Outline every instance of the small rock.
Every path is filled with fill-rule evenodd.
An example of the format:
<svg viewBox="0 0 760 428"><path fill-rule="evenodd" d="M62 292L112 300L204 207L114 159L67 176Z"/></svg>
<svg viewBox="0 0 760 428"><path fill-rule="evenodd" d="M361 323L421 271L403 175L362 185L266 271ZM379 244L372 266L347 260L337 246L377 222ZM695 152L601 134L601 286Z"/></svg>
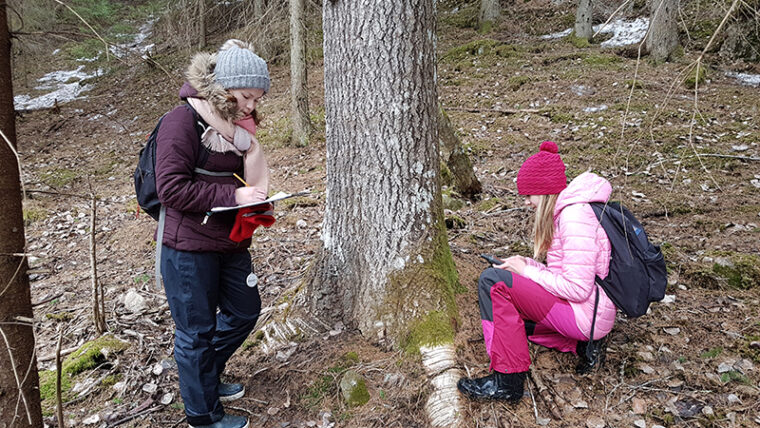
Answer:
<svg viewBox="0 0 760 428"><path fill-rule="evenodd" d="M130 288L127 292L124 298L124 305L126 309L133 313L138 313L143 311L146 307L146 303L145 298L141 295L134 289Z"/></svg>
<svg viewBox="0 0 760 428"><path fill-rule="evenodd" d="M646 428L646 424L645 420L641 419L639 419L634 421L634 425L639 428Z"/></svg>
<svg viewBox="0 0 760 428"><path fill-rule="evenodd" d="M550 418L546 418L538 417L536 420L537 424L540 426L544 426L548 425L551 421L551 419Z"/></svg>
<svg viewBox="0 0 760 428"><path fill-rule="evenodd" d="M724 363L720 363L717 369L718 373L725 373L733 370L733 365L729 363L723 362Z"/></svg>
<svg viewBox="0 0 760 428"><path fill-rule="evenodd" d="M161 397L160 402L161 404L166 405L170 404L173 400L174 397L172 393L166 393Z"/></svg>
<svg viewBox="0 0 760 428"><path fill-rule="evenodd" d="M647 374L651 374L655 372L655 370L650 366L646 364L641 364L637 367L644 373Z"/></svg>
<svg viewBox="0 0 760 428"><path fill-rule="evenodd" d="M741 401L738 396L732 393L730 394L728 394L727 399L728 403L731 404L741 404Z"/></svg>
<svg viewBox="0 0 760 428"><path fill-rule="evenodd" d="M369 401L370 397L364 378L353 370L347 370L342 377L340 381L340 388L342 396L349 407L355 407L364 405Z"/></svg>
<svg viewBox="0 0 760 428"><path fill-rule="evenodd" d="M100 418L99 414L94 414L82 420L82 423L86 425L92 425L97 423L100 422Z"/></svg>
<svg viewBox="0 0 760 428"><path fill-rule="evenodd" d="M676 327L672 327L674 328L665 328L663 329L667 334L672 335L676 335L680 334L680 328Z"/></svg>
<svg viewBox="0 0 760 428"><path fill-rule="evenodd" d="M749 345L750 348L760 349L760 341L751 341Z"/></svg>
<svg viewBox="0 0 760 428"><path fill-rule="evenodd" d="M641 352L637 352L637 355L645 361L650 362L654 361L654 357L652 353L651 352L647 352L639 351Z"/></svg>
<svg viewBox="0 0 760 428"><path fill-rule="evenodd" d="M741 152L745 151L749 149L749 146L744 144L740 144L742 145L732 145L732 150L737 152Z"/></svg>
<svg viewBox="0 0 760 428"><path fill-rule="evenodd" d="M267 414L271 416L275 416L279 411L280 409L276 407L269 407L267 410Z"/></svg>
<svg viewBox="0 0 760 428"><path fill-rule="evenodd" d="M644 399L638 398L634 398L632 401L632 409L633 413L641 415L646 414L647 410L647 403Z"/></svg>
<svg viewBox="0 0 760 428"><path fill-rule="evenodd" d="M160 363L164 370L173 370L177 369L177 365L175 360L173 359L161 359Z"/></svg>
<svg viewBox="0 0 760 428"><path fill-rule="evenodd" d="M152 383L147 383L143 385L142 390L147 393L150 394L152 394L156 392L158 388L156 384Z"/></svg>
<svg viewBox="0 0 760 428"><path fill-rule="evenodd" d="M164 369L164 368L160 362L159 362L155 364L152 369L152 373L157 376L161 375L163 373Z"/></svg>
<svg viewBox="0 0 760 428"><path fill-rule="evenodd" d="M740 370L744 373L751 371L754 369L754 365L752 361L748 359L742 359L734 365L734 367Z"/></svg>
<svg viewBox="0 0 760 428"><path fill-rule="evenodd" d="M126 391L127 385L125 381L120 381L116 383L111 387L115 390L120 394L124 393Z"/></svg>
<svg viewBox="0 0 760 428"><path fill-rule="evenodd" d="M714 411L712 407L710 406L705 406L702 410L703 415L709 417L714 415Z"/></svg>
<svg viewBox="0 0 760 428"><path fill-rule="evenodd" d="M588 406L587 402L583 400L578 400L580 401L573 402L572 404L574 408L578 408L587 409L588 407Z"/></svg>
<svg viewBox="0 0 760 428"><path fill-rule="evenodd" d="M300 229L302 228L306 228L308 225L306 221L302 219L299 219L296 223L296 227Z"/></svg>
<svg viewBox="0 0 760 428"><path fill-rule="evenodd" d="M665 295L661 303L668 304L674 303L676 300L676 296L674 295Z"/></svg>
<svg viewBox="0 0 760 428"><path fill-rule="evenodd" d="M606 425L605 421L601 418L597 416L593 416L588 419L587 418L586 427L589 428L604 428Z"/></svg>

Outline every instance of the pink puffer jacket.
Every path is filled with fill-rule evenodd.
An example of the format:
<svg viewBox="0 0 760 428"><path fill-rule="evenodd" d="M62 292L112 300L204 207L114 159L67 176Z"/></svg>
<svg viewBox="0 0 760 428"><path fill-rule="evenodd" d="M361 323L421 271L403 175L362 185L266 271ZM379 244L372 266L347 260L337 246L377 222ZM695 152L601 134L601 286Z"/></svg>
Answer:
<svg viewBox="0 0 760 428"><path fill-rule="evenodd" d="M554 213L554 236L546 257L547 266L529 258L523 275L539 284L552 294L568 301L573 309L577 326L588 337L590 332L595 300L595 277L605 278L608 274L611 250L609 241L588 202L607 202L611 193L611 185L607 180L587 171L577 177L559 194ZM605 336L613 327L617 309L600 286L599 303L594 333L595 340Z"/></svg>

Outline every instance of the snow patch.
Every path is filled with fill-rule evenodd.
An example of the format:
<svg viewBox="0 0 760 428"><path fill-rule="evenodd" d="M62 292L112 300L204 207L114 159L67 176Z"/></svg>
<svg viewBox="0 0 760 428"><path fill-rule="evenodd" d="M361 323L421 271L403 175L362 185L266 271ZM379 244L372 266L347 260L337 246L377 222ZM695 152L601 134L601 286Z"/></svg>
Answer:
<svg viewBox="0 0 760 428"><path fill-rule="evenodd" d="M606 110L608 107L607 105L603 104L597 107L587 107L582 111L589 113L597 112Z"/></svg>
<svg viewBox="0 0 760 428"><path fill-rule="evenodd" d="M760 86L760 75L756 74L741 73L733 72L726 72L726 75L735 79L743 85L754 86Z"/></svg>
<svg viewBox="0 0 760 428"><path fill-rule="evenodd" d="M649 25L649 19L641 17L631 21L627 21L620 19L611 22L602 29L602 24L597 25L592 28L595 33L601 29L603 34L613 34L613 37L601 43L601 47L613 47L624 46L637 43L641 41L646 33ZM540 39L556 39L569 36L572 32L574 28L570 28L563 31L551 34L541 36Z"/></svg>
<svg viewBox="0 0 760 428"><path fill-rule="evenodd" d="M19 95L14 97L14 108L17 110L35 110L54 107L56 101L60 104L72 101L78 98L81 93L91 89L93 85L82 85L80 81L100 75L104 72L100 69L93 73L89 74L83 71L84 64L75 70L65 71L55 71L47 74L38 80L42 84L34 88L40 90L52 90L52 92L33 98L29 95Z"/></svg>
<svg viewBox="0 0 760 428"><path fill-rule="evenodd" d="M119 58L132 53L137 53L145 57L146 53L156 45L152 43L146 45L145 42L152 33L153 26L157 19L151 19L139 28L138 32L132 41L116 45L110 46L109 51L114 55Z"/></svg>

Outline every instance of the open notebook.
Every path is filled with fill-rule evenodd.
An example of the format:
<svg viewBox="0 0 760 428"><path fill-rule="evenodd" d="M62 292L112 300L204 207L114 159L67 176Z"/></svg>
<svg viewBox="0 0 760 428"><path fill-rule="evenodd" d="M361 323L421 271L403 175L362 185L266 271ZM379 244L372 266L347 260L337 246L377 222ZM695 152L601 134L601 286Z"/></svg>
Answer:
<svg viewBox="0 0 760 428"><path fill-rule="evenodd" d="M294 197L307 195L311 192L307 191L301 191L303 192L291 193L279 192L267 199L263 201L252 203L235 206L227 207L214 207L211 209L211 213L215 213L229 211L244 208L267 204Z"/></svg>

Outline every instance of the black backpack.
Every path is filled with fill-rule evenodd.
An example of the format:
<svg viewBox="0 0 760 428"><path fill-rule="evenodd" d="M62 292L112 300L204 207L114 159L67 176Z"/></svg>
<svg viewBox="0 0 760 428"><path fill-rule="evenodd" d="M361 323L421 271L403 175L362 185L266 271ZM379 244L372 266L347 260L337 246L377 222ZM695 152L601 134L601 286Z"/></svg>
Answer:
<svg viewBox="0 0 760 428"><path fill-rule="evenodd" d="M154 219L159 221L159 216L161 204L158 198L155 173L156 157L157 134L165 114L158 121L154 129L147 138L145 146L140 150L138 163L134 173L134 181L137 200L140 208ZM205 129L205 125L200 121L198 116L194 109L188 105L185 106L192 111L197 132L198 131L199 140ZM204 164L208 156L207 150L201 150L201 157L196 164L200 165ZM204 173L205 171L197 167L195 172L200 173Z"/></svg>
<svg viewBox="0 0 760 428"><path fill-rule="evenodd" d="M667 283L667 272L664 257L659 247L650 243L642 226L632 213L618 202L590 203L611 244L611 256L608 276L603 279L597 277L596 281L620 310L629 317L638 317L646 313L650 303L663 300Z"/></svg>

